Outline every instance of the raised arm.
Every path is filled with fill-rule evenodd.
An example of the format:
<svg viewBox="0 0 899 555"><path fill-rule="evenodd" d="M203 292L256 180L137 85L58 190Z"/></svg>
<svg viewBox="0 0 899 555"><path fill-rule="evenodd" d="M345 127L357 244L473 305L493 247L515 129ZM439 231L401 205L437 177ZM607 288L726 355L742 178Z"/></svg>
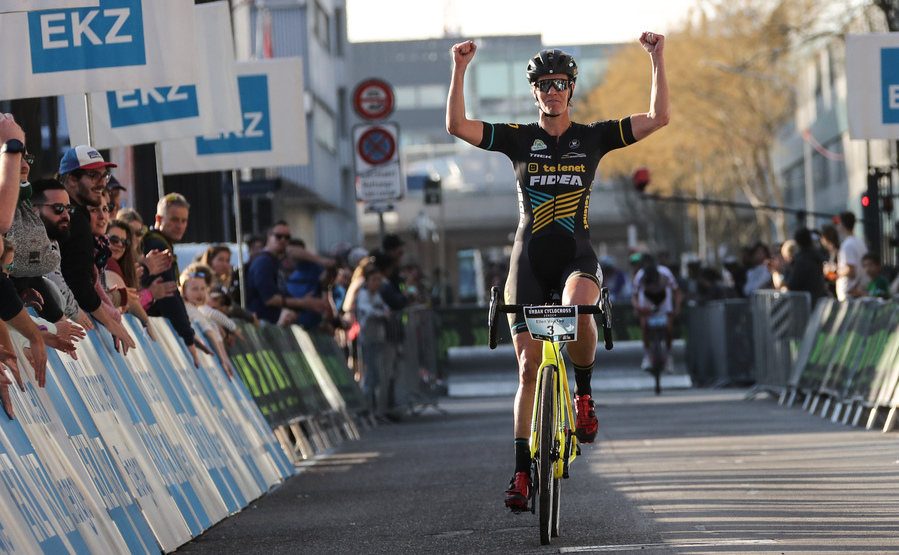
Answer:
<svg viewBox="0 0 899 555"><path fill-rule="evenodd" d="M650 111L642 114L635 114L631 116L632 131L635 139L640 140L648 136L668 124L670 116L669 101L669 94L664 62L664 35L644 32L639 39L642 46L650 55L652 66L652 84L650 106Z"/></svg>
<svg viewBox="0 0 899 555"><path fill-rule="evenodd" d="M14 218L15 208L18 202L19 190L19 179L21 168L21 153L0 153L0 233L6 233L10 228ZM16 139L24 143L25 139L23 132L11 114L0 113L0 146L12 139Z"/></svg>
<svg viewBox="0 0 899 555"><path fill-rule="evenodd" d="M466 117L464 94L464 78L465 72L475 53L477 48L474 42L469 40L455 45L451 49L453 60L453 66L451 82L447 101L446 126L448 133L474 145L478 145L481 141L483 136L483 123L479 120L471 120Z"/></svg>

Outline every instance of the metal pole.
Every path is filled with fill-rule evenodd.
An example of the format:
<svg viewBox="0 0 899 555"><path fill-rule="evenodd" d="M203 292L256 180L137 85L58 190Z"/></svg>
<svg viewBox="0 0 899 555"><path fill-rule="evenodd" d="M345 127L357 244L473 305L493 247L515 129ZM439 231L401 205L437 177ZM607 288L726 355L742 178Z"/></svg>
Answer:
<svg viewBox="0 0 899 555"><path fill-rule="evenodd" d="M92 146L94 138L93 135L92 116L91 93L87 92L89 93L85 93L85 104L86 124L87 130L88 144Z"/></svg>
<svg viewBox="0 0 899 555"><path fill-rule="evenodd" d="M246 295L243 256L242 223L239 189L239 173L235 168L232 172L232 199L235 217L235 232L238 251L238 277L240 292L240 302L241 306L246 306Z"/></svg>
<svg viewBox="0 0 899 555"><path fill-rule="evenodd" d="M814 218L813 214L815 209L814 190L813 160L812 147L809 140L803 141L803 156L805 195L805 201L807 213L806 218L806 227L812 230L815 226Z"/></svg>
<svg viewBox="0 0 899 555"><path fill-rule="evenodd" d="M704 187L702 173L702 164L699 162L697 170L698 177L697 182L697 198L699 202L698 209L698 238L699 258L702 263L707 262L707 246L706 223L705 207L703 203L704 197Z"/></svg>
<svg viewBox="0 0 899 555"><path fill-rule="evenodd" d="M165 195L162 165L161 143L157 142L154 144L155 152L156 164L157 182L158 198L162 199Z"/></svg>
<svg viewBox="0 0 899 555"><path fill-rule="evenodd" d="M445 204L444 191L441 189L441 197L439 207L439 232L440 236L439 253L439 261L440 273L438 277L438 282L440 301L440 306L446 306L447 301L445 276L449 276L446 267L447 255L446 251L447 247L447 241L445 213Z"/></svg>

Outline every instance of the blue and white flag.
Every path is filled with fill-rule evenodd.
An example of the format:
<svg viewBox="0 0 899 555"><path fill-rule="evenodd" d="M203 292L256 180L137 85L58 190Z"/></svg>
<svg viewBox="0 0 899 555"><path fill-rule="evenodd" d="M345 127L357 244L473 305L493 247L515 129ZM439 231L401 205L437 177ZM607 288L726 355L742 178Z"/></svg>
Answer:
<svg viewBox="0 0 899 555"><path fill-rule="evenodd" d="M84 95L80 94L65 95L65 103L71 145L90 144L99 149L159 142L164 140L231 131L241 131L242 124L228 3L220 1L195 6L196 36L199 72L189 83L173 86L110 91L90 94L92 137L88 137Z"/></svg>
<svg viewBox="0 0 899 555"><path fill-rule="evenodd" d="M0 13L21 12L82 7L94 7L99 6L101 0L0 0Z"/></svg>
<svg viewBox="0 0 899 555"><path fill-rule="evenodd" d="M872 33L866 34L847 35L846 43L847 47L846 63L847 81L847 115L851 139L899 139L899 33Z"/></svg>
<svg viewBox="0 0 899 555"><path fill-rule="evenodd" d="M189 0L101 0L98 7L60 9L0 15L0 35L4 44L14 46L15 54L6 57L0 68L0 99L4 100L112 90L182 85L194 81L198 73L193 2Z"/></svg>
<svg viewBox="0 0 899 555"><path fill-rule="evenodd" d="M163 174L174 174L237 169L304 165L308 163L306 119L303 101L303 83L302 60L298 58L278 58L237 63L238 84L243 122L242 131L216 134L163 142L162 147Z"/></svg>

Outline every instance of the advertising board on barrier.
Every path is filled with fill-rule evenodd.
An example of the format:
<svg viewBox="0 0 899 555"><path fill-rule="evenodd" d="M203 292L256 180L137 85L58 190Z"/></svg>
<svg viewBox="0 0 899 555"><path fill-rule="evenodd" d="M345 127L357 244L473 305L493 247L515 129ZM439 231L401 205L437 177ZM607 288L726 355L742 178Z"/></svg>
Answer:
<svg viewBox="0 0 899 555"><path fill-rule="evenodd" d="M300 58L281 58L237 63L238 86L243 123L242 130L167 141L162 142L162 170L166 175L208 171L223 171L248 167L252 168L303 165L308 164L306 117L303 105L303 85L302 62Z"/></svg>
<svg viewBox="0 0 899 555"><path fill-rule="evenodd" d="M846 35L847 111L850 135L854 139L899 139L899 36L895 33L868 33Z"/></svg>
<svg viewBox="0 0 899 555"><path fill-rule="evenodd" d="M194 8L192 0L101 0L98 7L62 9L0 15L0 35L7 44L17 45L16 56L7 56L0 70L0 99L30 98L65 94L115 90L127 82L131 87L140 88L182 85L193 81L198 73L197 66Z"/></svg>
<svg viewBox="0 0 899 555"><path fill-rule="evenodd" d="M84 94L71 94L64 97L71 145L90 144L98 149L159 142L163 140L225 132L236 132L244 129L240 107L228 5L224 2L218 1L195 6L196 31L195 35L199 70L190 81L174 86L107 91L90 95L92 137L88 138L88 127Z"/></svg>
<svg viewBox="0 0 899 555"><path fill-rule="evenodd" d="M94 7L99 6L100 0L0 0L0 13L23 12L58 9L67 8Z"/></svg>

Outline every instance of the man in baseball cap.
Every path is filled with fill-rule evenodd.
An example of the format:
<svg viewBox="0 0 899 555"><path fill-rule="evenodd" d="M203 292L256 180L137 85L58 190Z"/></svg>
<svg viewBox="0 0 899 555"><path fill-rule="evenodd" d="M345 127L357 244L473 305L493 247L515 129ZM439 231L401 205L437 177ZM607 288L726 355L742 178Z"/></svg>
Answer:
<svg viewBox="0 0 899 555"><path fill-rule="evenodd" d="M109 177L108 168L117 166L105 161L100 153L90 145L80 145L67 151L62 157L59 168L59 180L65 187L75 211L71 214L68 239L60 242L61 263L60 268L62 275L82 310L89 313L108 329L114 337L116 348L125 353L136 344L124 326L103 308L101 298L95 289L92 278L94 271L94 242L90 224L89 207L101 206L102 194L106 189Z"/></svg>
<svg viewBox="0 0 899 555"><path fill-rule="evenodd" d="M61 176L77 169L86 170L100 170L109 167L117 167L117 165L109 162L106 162L103 157L96 149L89 145L80 145L68 150L63 156L60 163L59 174Z"/></svg>

